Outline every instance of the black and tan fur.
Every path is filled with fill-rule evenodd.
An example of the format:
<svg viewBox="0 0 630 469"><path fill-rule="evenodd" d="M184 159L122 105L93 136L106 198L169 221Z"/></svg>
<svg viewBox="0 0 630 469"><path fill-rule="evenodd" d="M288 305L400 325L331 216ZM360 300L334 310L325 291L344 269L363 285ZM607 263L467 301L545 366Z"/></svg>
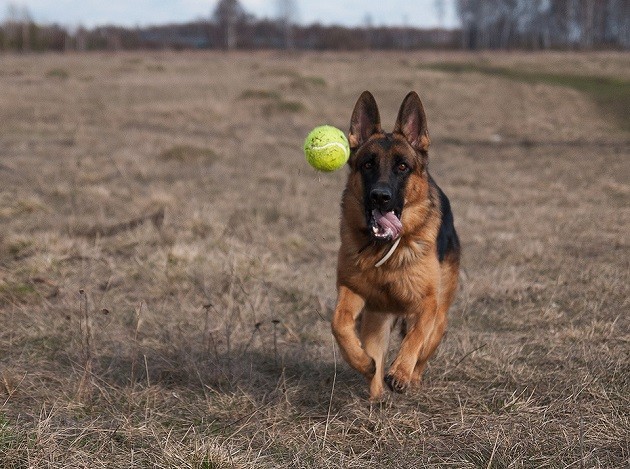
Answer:
<svg viewBox="0 0 630 469"><path fill-rule="evenodd" d="M385 133L381 128L379 112L373 95L366 91L359 97L352 116L349 137L351 151L347 184L342 197L341 236L337 277L338 299L332 322L332 330L346 361L367 378L371 400L382 398L385 382L393 391L404 392L410 384L419 382L427 361L438 345L445 331L448 310L456 292L459 266L460 248L448 199L428 173L428 154L429 140L424 109L416 92L409 93L402 103L393 133ZM374 266L391 247L391 240L377 239L370 229L370 212L375 208L394 211L402 223L399 245L389 260L379 267ZM396 319L403 317L407 328L398 355L385 373L385 362L390 333ZM360 329L357 334L357 320L361 314Z"/></svg>

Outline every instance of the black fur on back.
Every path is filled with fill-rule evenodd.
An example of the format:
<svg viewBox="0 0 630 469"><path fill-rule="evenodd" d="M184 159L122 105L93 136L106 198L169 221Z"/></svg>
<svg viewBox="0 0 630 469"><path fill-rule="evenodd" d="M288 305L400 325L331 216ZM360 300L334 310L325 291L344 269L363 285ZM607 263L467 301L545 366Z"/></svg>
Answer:
<svg viewBox="0 0 630 469"><path fill-rule="evenodd" d="M429 182L431 186L435 187L438 191L441 210L441 223L437 239L437 247L438 259L440 263L450 254L458 254L460 247L459 239L454 226L454 219L449 200L445 194L432 178L430 178Z"/></svg>

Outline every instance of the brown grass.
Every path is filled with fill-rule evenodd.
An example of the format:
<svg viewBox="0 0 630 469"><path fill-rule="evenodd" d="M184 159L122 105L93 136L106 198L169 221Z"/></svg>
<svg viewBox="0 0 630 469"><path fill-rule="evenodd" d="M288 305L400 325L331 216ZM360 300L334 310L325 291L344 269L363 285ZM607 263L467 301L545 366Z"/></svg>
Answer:
<svg viewBox="0 0 630 469"><path fill-rule="evenodd" d="M504 67L532 67L544 72L629 77L627 54L521 54L490 55L398 54L155 53L3 56L0 77L0 462L1 468L58 467L600 467L626 467L630 459L629 260L630 193L629 136L580 90L540 83L521 83L504 77L423 69L419 65L444 60ZM306 165L300 149L308 129L325 122L346 129L356 97L366 88L375 94L388 129L407 90L416 89L424 100L432 137L432 173L451 198L464 249L464 283L452 310L448 334L428 369L422 389L370 407L360 378L340 360L328 327L335 299L334 274L338 236L338 205L346 171L321 176ZM164 208L164 220L152 220Z"/></svg>

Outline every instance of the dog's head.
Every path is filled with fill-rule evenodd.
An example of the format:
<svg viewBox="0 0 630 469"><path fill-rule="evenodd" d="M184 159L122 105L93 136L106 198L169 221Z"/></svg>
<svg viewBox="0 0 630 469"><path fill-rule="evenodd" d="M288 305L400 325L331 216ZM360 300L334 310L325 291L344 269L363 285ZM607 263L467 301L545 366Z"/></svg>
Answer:
<svg viewBox="0 0 630 469"><path fill-rule="evenodd" d="M367 228L369 235L373 240L385 242L393 240L401 236L404 222L403 213L410 198L417 198L423 195L416 192L427 186L428 177L426 169L428 157L427 151L430 143L423 106L416 92L410 92L402 102L393 133L384 133L381 127L379 112L375 99L370 92L364 91L357 102L352 115L349 136L351 152L349 163L351 170L351 179L355 180L355 189L363 194L354 194L358 197L362 197Z"/></svg>

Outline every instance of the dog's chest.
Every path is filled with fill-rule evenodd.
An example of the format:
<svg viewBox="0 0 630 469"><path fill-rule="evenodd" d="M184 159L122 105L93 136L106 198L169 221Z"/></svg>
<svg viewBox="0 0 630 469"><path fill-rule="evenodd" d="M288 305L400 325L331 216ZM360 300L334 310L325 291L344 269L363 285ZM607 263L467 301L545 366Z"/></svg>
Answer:
<svg viewBox="0 0 630 469"><path fill-rule="evenodd" d="M362 294L366 301L366 308L375 311L384 311L401 314L408 313L414 304L418 304L423 295L425 288L424 282L415 275L402 274L399 272L386 272L384 269L380 271L376 270L364 274L362 284L363 289Z"/></svg>

